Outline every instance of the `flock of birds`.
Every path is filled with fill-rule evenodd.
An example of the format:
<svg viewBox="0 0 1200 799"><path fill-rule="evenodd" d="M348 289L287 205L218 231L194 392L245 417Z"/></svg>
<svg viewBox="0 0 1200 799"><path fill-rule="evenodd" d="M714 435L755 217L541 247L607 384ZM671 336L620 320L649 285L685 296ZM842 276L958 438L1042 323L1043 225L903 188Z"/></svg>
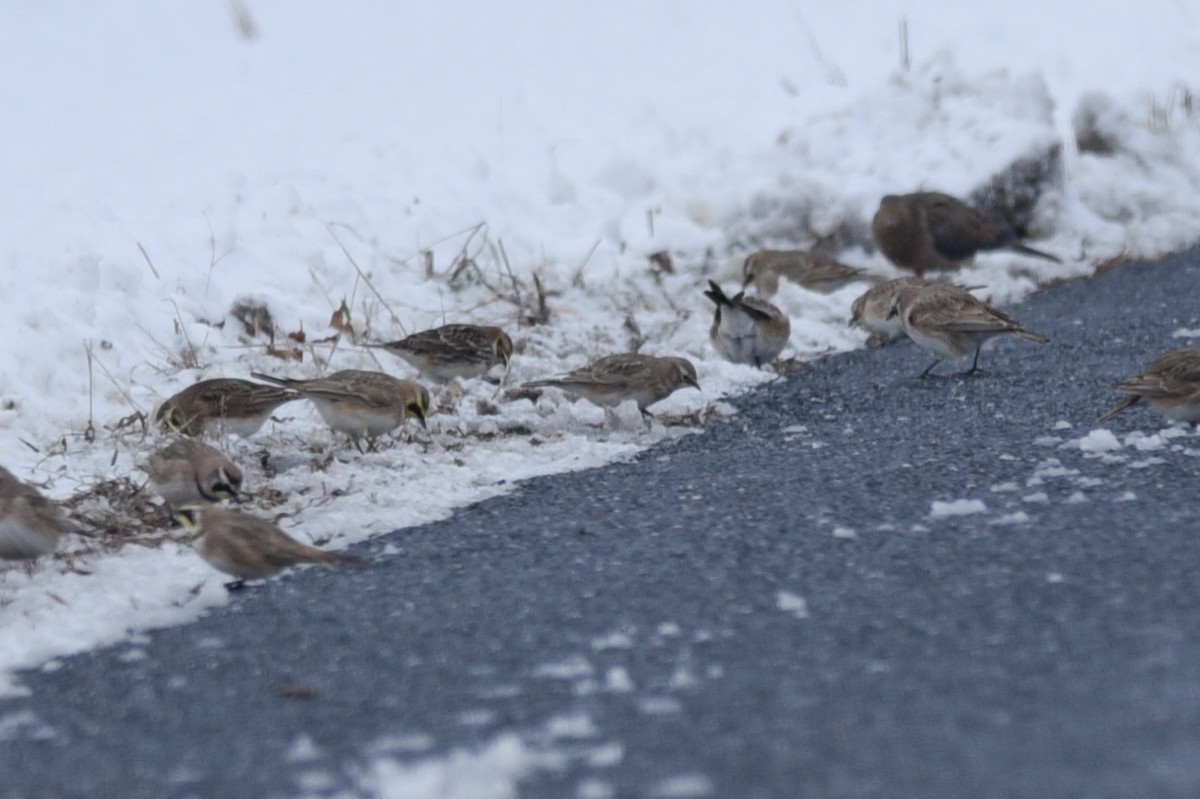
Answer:
<svg viewBox="0 0 1200 799"><path fill-rule="evenodd" d="M354 557L322 550L295 540L270 521L217 503L239 497L244 473L225 453L199 440L206 435L234 433L243 438L254 435L282 404L308 399L331 430L347 435L359 450L413 418L424 427L430 408L430 392L420 383L375 371L343 370L315 379L295 379L252 373L256 381L224 377L199 381L161 403L154 420L180 437L151 455L144 467L150 484L172 510L172 517L193 535L195 549L211 566L235 579L225 585L232 590L296 564L358 562ZM887 259L916 274L875 285L853 302L851 322L884 342L905 335L937 358L920 376L924 377L943 360L975 355L968 374L977 371L981 346L993 337L1009 333L1040 344L1049 341L998 308L973 296L968 288L923 279L924 271L954 268L983 250L1006 248L1028 256L1059 260L1021 242L1015 231L949 195L933 192L884 196L872 224L875 241ZM769 298L783 278L815 291L832 291L854 281L876 280L864 271L806 251L763 250L749 255L743 264L744 289L731 297L713 280L704 294L716 305L709 338L716 352L729 361L762 367L778 357L790 339L790 320ZM556 388L607 409L633 399L645 419L652 418L648 407L685 387L700 388L695 367L686 358L627 353L607 356L569 374L525 383L527 389ZM498 364L509 370L513 341L498 327L453 323L376 346L404 359L428 380L440 383L483 376ZM54 551L63 534L87 534L39 491L0 466L0 559L31 560ZM1175 349L1156 359L1146 371L1114 387L1128 396L1101 417L1102 421L1144 399L1171 419L1200 423L1200 349ZM746 295L752 284L759 294Z"/></svg>

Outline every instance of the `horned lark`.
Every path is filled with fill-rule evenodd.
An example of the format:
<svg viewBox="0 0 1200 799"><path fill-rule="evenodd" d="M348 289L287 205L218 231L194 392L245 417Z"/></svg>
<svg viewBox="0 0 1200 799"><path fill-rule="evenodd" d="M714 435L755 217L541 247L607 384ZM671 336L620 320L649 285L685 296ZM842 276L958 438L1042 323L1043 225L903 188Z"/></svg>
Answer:
<svg viewBox="0 0 1200 799"><path fill-rule="evenodd" d="M971 258L980 250L1009 249L1027 255L1058 262L1057 257L1029 247L1018 240L1018 234L1004 222L991 219L952 196L938 192L919 192L905 195L888 195L883 198L873 219L872 228L875 240L886 257L898 266L910 269L920 275L927 269L950 269Z"/></svg>
<svg viewBox="0 0 1200 799"><path fill-rule="evenodd" d="M174 518L194 536L194 548L214 568L236 579L224 586L231 591L241 588L245 581L269 577L290 566L305 563L317 563L330 566L340 562L364 563L361 559L338 553L324 551L297 541L271 522L240 511L211 505L189 505L175 511Z"/></svg>
<svg viewBox="0 0 1200 799"><path fill-rule="evenodd" d="M275 377L252 372L252 377L281 385L294 390L312 402L328 426L335 431L349 435L357 448L361 451L360 439L365 437L371 449L376 438L397 428L408 418L416 418L424 428L430 404L430 393L421 385L412 381L399 379L381 372L354 370L342 370L321 378L306 380Z"/></svg>
<svg viewBox="0 0 1200 799"><path fill-rule="evenodd" d="M900 319L905 332L917 345L939 357L919 376L924 377L945 358L958 358L974 351L974 361L967 375L978 371L980 349L986 341L998 335L1010 333L1037 343L1047 343L1050 339L1023 327L1007 313L975 297L965 289L945 284L903 286L896 291L889 315Z"/></svg>
<svg viewBox="0 0 1200 799"><path fill-rule="evenodd" d="M1098 422L1103 422L1144 399L1155 409L1171 420L1200 424L1200 348L1181 348L1169 351L1156 358L1144 372L1117 384L1115 390L1130 395L1099 417Z"/></svg>
<svg viewBox="0 0 1200 799"><path fill-rule="evenodd" d="M199 436L206 432L227 431L246 438L255 434L278 407L301 397L296 392L236 378L219 378L200 381L169 398L160 405L155 415L156 423L189 436Z"/></svg>
<svg viewBox="0 0 1200 799"><path fill-rule="evenodd" d="M215 502L238 496L243 480L243 471L219 450L192 439L181 438L151 455L145 467L154 490L172 507L199 501Z"/></svg>
<svg viewBox="0 0 1200 799"><path fill-rule="evenodd" d="M780 278L785 278L810 290L828 293L839 289L852 282L875 279L864 270L841 263L827 256L803 250L761 250L747 256L743 264L743 286L753 283L760 294L771 297L777 290Z"/></svg>
<svg viewBox="0 0 1200 799"><path fill-rule="evenodd" d="M533 381L525 384L526 388L556 387L574 396L581 397L598 406L608 408L615 407L627 400L635 400L642 416L649 421L652 417L647 407L665 398L678 389L685 387L700 388L695 367L686 359L678 357L658 357L633 353L607 356L587 366L557 378Z"/></svg>
<svg viewBox="0 0 1200 799"><path fill-rule="evenodd" d="M878 284L859 296L853 303L850 324L866 330L879 343L885 343L905 335L903 325L899 317L891 315L891 310L897 291L906 286L932 285L930 281L915 277L905 277Z"/></svg>
<svg viewBox="0 0 1200 799"><path fill-rule="evenodd" d="M0 559L13 560L31 560L54 551L63 534L82 532L65 517L57 504L46 498L35 488L21 481L5 468L0 467Z"/></svg>
<svg viewBox="0 0 1200 799"><path fill-rule="evenodd" d="M404 359L425 377L440 382L447 382L456 378L472 378L482 376L497 363L502 363L507 371L513 350L513 343L507 334L497 327L462 324L450 324L416 333L400 340L374 346L384 349Z"/></svg>
<svg viewBox="0 0 1200 799"><path fill-rule="evenodd" d="M726 359L734 363L752 363L759 367L777 357L789 341L791 327L788 317L774 304L757 297L746 297L742 291L730 299L716 282L709 280L710 289L703 293L716 304L709 336L715 350Z"/></svg>

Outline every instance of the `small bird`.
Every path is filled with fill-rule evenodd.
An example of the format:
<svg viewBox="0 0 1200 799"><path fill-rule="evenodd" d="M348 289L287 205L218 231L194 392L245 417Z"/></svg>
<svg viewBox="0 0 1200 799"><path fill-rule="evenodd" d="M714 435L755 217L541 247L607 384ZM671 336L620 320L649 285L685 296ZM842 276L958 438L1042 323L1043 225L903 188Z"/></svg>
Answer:
<svg viewBox="0 0 1200 799"><path fill-rule="evenodd" d="M1171 420L1200 424L1200 348L1179 348L1167 352L1156 358L1144 372L1117 384L1115 390L1129 395L1099 417L1098 422L1103 422L1144 399L1155 409Z"/></svg>
<svg viewBox="0 0 1200 799"><path fill-rule="evenodd" d="M891 310L897 291L906 286L932 286L932 282L916 277L904 277L878 284L859 296L852 304L850 325L859 327L870 333L869 344L874 340L875 345L886 343L904 335L904 328L899 316L891 316Z"/></svg>
<svg viewBox="0 0 1200 799"><path fill-rule="evenodd" d="M317 563L330 566L340 563L365 564L360 558L333 552L327 552L300 542L285 533L274 523L240 511L212 505L187 505L175 511L173 518L194 536L194 549L214 568L235 578L224 586L231 591L244 587L244 581L269 577L290 566L305 563Z"/></svg>
<svg viewBox="0 0 1200 799"><path fill-rule="evenodd" d="M301 398L296 392L236 378L217 378L200 381L169 398L160 405L155 414L155 421L166 428L191 436L199 436L207 432L228 431L244 438L254 435L277 408L287 403Z"/></svg>
<svg viewBox="0 0 1200 799"><path fill-rule="evenodd" d="M761 298L745 296L744 290L731 298L726 295L718 284L709 280L710 289L703 293L716 304L710 332L710 339L715 350L726 359L734 363L751 363L760 368L778 356L788 342L791 330L789 319L777 306Z"/></svg>
<svg viewBox="0 0 1200 799"><path fill-rule="evenodd" d="M439 382L447 382L456 378L472 378L484 376L496 363L502 363L507 371L513 351L513 344L509 336L498 327L463 324L450 324L416 333L400 340L372 346L386 350L404 359L427 378Z"/></svg>
<svg viewBox="0 0 1200 799"><path fill-rule="evenodd" d="M1005 223L991 219L952 196L938 192L919 192L903 195L888 195L882 198L871 225L876 242L886 257L899 267L911 269L919 275L930 269L951 269L974 256L979 250L1006 249L1055 262L1061 262L1057 257L1030 247L1019 241L1017 233Z"/></svg>
<svg viewBox="0 0 1200 799"><path fill-rule="evenodd" d="M243 471L219 450L193 439L181 438L150 456L144 468L155 491L172 507L202 501L214 502L238 497L243 481Z"/></svg>
<svg viewBox="0 0 1200 799"><path fill-rule="evenodd" d="M556 387L574 396L583 397L595 405L607 408L615 407L627 400L634 399L643 418L649 422L653 417L647 407L665 398L680 388L687 387L700 388L694 364L682 357L658 357L634 353L605 356L588 366L573 371L561 377L534 381L524 384L526 388Z"/></svg>
<svg viewBox="0 0 1200 799"><path fill-rule="evenodd" d="M335 431L347 434L361 453L360 438L368 439L368 449L373 449L375 439L397 428L408 418L416 418L424 428L430 405L430 392L414 381L398 379L382 372L355 370L342 370L320 378L307 380L275 377L253 372L252 377L292 389L312 402L328 426Z"/></svg>
<svg viewBox="0 0 1200 799"><path fill-rule="evenodd" d="M824 255L804 250L760 250L747 256L743 263L743 287L754 284L760 295L771 296L777 291L780 278L785 278L809 290L827 293L835 291L853 282L876 279L864 270L844 264Z"/></svg>
<svg viewBox="0 0 1200 799"><path fill-rule="evenodd" d="M1047 343L1049 338L1025 328L1007 313L975 297L965 289L945 284L903 286L896 291L889 316L899 318L906 333L920 347L938 356L936 361L924 370L919 377L926 377L936 365L946 358L958 358L974 351L973 365L965 374L977 372L980 351L984 343L995 336L1010 333L1037 343Z"/></svg>
<svg viewBox="0 0 1200 799"><path fill-rule="evenodd" d="M0 559L11 560L32 560L55 551L62 534L82 532L65 517L59 505L43 496L36 488L21 481L4 467L0 467Z"/></svg>

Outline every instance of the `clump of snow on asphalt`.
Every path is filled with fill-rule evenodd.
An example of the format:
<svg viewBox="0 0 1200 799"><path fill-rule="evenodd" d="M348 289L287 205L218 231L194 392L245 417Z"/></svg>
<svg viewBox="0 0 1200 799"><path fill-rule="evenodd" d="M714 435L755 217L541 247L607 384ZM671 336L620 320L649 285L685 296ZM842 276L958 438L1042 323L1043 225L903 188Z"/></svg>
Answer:
<svg viewBox="0 0 1200 799"><path fill-rule="evenodd" d="M1113 432L1104 428L1100 428L1091 431L1081 438L1070 442L1086 453L1105 453L1120 449L1122 444Z"/></svg>
<svg viewBox="0 0 1200 799"><path fill-rule="evenodd" d="M881 194L926 189L972 194L1014 161L1061 149L1062 179L1047 186L1029 218L1036 245L1062 257L1058 265L1001 252L979 256L959 278L993 301L1015 302L1044 282L1082 275L1114 257L1150 257L1195 243L1200 212L1200 136L1185 81L1200 72L1191 11L1174 3L1053 6L1022 0L999 6L894 1L798 10L784 0L753 4L621 0L594 6L537 2L518 11L501 4L244 3L254 30L238 24L228 4L157 4L112 0L102 12L46 2L10 8L0 38L13 79L0 86L6 117L0 141L14 159L0 203L4 353L0 355L0 463L58 500L129 475L162 440L140 424L164 398L199 379L261 372L305 377L350 367L413 376L406 364L363 346L450 321L502 325L517 342L509 386L571 369L618 350L681 355L695 362L703 391L683 390L653 408L661 419L647 430L630 406L614 416L555 392L515 399L483 379L437 389L429 433L407 430L365 457L346 447L303 402L285 407L256 439L218 441L246 468L259 513L285 516L288 533L337 549L397 527L435 520L530 477L622 459L732 412L721 400L776 376L715 358L706 338L712 307L700 292L709 277L735 288L741 259L753 248L826 246L882 278L900 274L872 247L868 223ZM160 536L153 547L98 548L72 541L70 555L0 572L0 673L122 638L128 631L186 621L223 600L217 576L176 540ZM866 336L845 323L864 282L824 295L785 282L774 299L794 325L785 358L804 361L862 346ZM231 310L250 299L271 317L265 333L246 328ZM913 64L903 69L896 29L906 18ZM802 416L784 435L805 437Z"/></svg>
<svg viewBox="0 0 1200 799"><path fill-rule="evenodd" d="M987 506L981 499L961 499L950 501L932 501L930 514L931 518L941 518L957 516L963 516L987 512Z"/></svg>
<svg viewBox="0 0 1200 799"><path fill-rule="evenodd" d="M776 597L776 604L779 610L789 614L798 619L805 619L809 617L808 603L803 596L786 591L778 591Z"/></svg>
<svg viewBox="0 0 1200 799"><path fill-rule="evenodd" d="M478 750L456 749L443 756L422 758L408 763L389 756L381 756L366 764L356 786L359 791L345 796L369 795L383 799L509 799L518 796L518 782L540 769L552 768L559 762L558 758L534 751L516 733L503 733Z"/></svg>

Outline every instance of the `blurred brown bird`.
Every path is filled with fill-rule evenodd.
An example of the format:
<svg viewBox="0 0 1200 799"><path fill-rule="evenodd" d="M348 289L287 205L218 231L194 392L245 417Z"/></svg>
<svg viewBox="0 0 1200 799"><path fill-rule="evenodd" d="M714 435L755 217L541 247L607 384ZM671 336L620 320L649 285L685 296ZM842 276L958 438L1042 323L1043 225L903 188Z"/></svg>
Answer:
<svg viewBox="0 0 1200 799"><path fill-rule="evenodd" d="M864 270L844 264L824 255L804 250L760 250L747 256L743 264L743 286L753 283L760 294L770 296L776 292L781 278L794 282L809 290L827 293L835 291L852 282L876 279Z"/></svg>
<svg viewBox="0 0 1200 799"><path fill-rule="evenodd" d="M230 432L245 438L255 434L278 407L301 398L297 392L237 378L214 378L200 381L186 388L164 401L156 411L155 421L164 427L191 436L199 436L207 432Z"/></svg>
<svg viewBox="0 0 1200 799"><path fill-rule="evenodd" d="M924 378L945 358L960 358L974 351L972 367L964 374L977 373L981 348L990 338L1008 333L1036 343L1048 343L1048 338L1024 327L1007 313L973 296L969 291L956 286L936 284L902 286L896 291L890 315L900 319L907 334L917 345L939 357L919 375Z"/></svg>
<svg viewBox="0 0 1200 799"><path fill-rule="evenodd" d="M1098 422L1103 422L1144 399L1154 408L1172 421L1180 421L1196 424L1200 423L1200 348L1180 348L1166 352L1154 360L1143 373L1116 384L1115 390L1129 395L1099 417Z"/></svg>
<svg viewBox="0 0 1200 799"><path fill-rule="evenodd" d="M40 556L53 552L63 534L83 532L64 516L58 504L46 498L35 488L21 481L7 469L0 467L0 559L11 560L33 560Z"/></svg>
<svg viewBox="0 0 1200 799"><path fill-rule="evenodd" d="M216 502L237 497L243 482L243 471L221 451L193 439L181 438L152 454L143 468L148 473L150 483L158 494L171 506L201 501Z"/></svg>
<svg viewBox="0 0 1200 799"><path fill-rule="evenodd" d="M883 197L873 220L872 229L876 243L887 258L900 267L910 269L920 275L929 269L950 269L973 257L980 250L1006 249L1059 263L1059 258L1028 246L1019 241L1017 233L1005 223L991 219L952 196L938 192L919 192L905 195L888 195Z"/></svg>
<svg viewBox="0 0 1200 799"><path fill-rule="evenodd" d="M523 385L527 388L556 387L573 396L579 396L600 407L611 408L631 399L635 401L642 416L648 423L652 416L647 407L665 398L680 388L689 387L700 388L694 364L682 357L658 357L634 353L605 356L588 366L573 371L561 377L532 381Z"/></svg>
<svg viewBox="0 0 1200 799"><path fill-rule="evenodd" d="M513 351L512 339L498 327L463 324L450 324L416 333L400 340L372 346L386 350L404 359L427 378L445 383L451 379L481 377L498 362L508 369Z"/></svg>
<svg viewBox="0 0 1200 799"><path fill-rule="evenodd" d="M290 566L305 563L317 563L330 566L340 563L365 563L361 559L335 552L327 552L300 542L285 533L274 523L237 510L227 509L212 505L188 505L174 512L174 519L193 535L195 549L213 568L237 578L224 586L231 591L241 588L244 581L269 577Z"/></svg>

